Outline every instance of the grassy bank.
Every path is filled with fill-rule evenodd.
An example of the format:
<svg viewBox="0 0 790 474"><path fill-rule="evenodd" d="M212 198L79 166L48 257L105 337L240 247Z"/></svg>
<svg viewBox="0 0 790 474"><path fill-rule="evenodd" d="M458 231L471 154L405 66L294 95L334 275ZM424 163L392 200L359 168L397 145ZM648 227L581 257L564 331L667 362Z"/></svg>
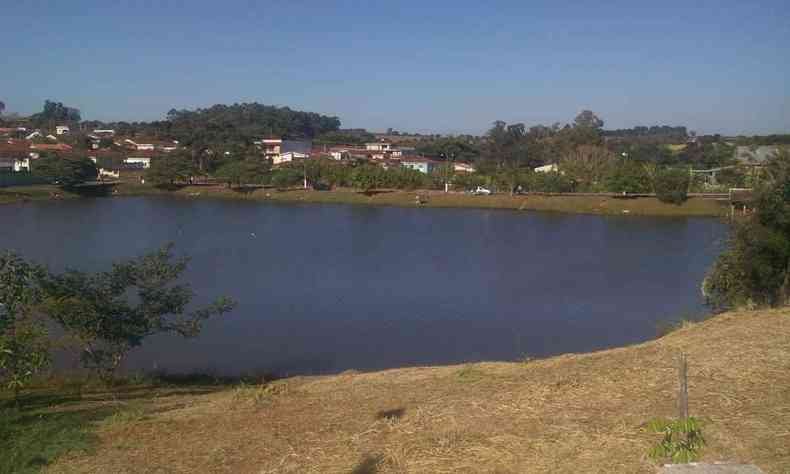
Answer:
<svg viewBox="0 0 790 474"><path fill-rule="evenodd" d="M405 191L395 190L379 191L369 195L349 189L342 189L331 191L255 189L246 191L232 190L222 186L188 186L169 191L146 185L123 183L116 188L115 196L167 196L191 198L212 198L241 199L261 201L356 204L409 207L504 209L611 215L684 216L721 216L727 214L726 206L715 200L692 198L680 205L662 203L655 198L641 198L625 199L606 197L574 196L512 196L505 194L489 196L477 196L461 193L444 193L440 191ZM60 192L59 198L75 196L59 191L55 186L16 187L11 190L0 190L0 203L52 199L52 193ZM422 204L415 203L417 194L423 198Z"/></svg>
<svg viewBox="0 0 790 474"><path fill-rule="evenodd" d="M53 459L49 472L251 472L295 473L452 472L655 472L655 464L646 454L660 436L646 430L647 422L657 416L670 417L675 413L676 357L681 350L689 356L690 412L701 419L706 442L702 460L752 461L768 473L790 473L790 310L728 313L697 324L689 325L660 339L632 347L525 362L468 364L460 366L408 368L369 373L347 372L336 376L291 378L263 385L202 386L132 386L120 391L117 400L105 392L85 391L81 398L74 395L46 400L38 391L27 395L37 403L19 424L79 413L85 445ZM43 450L64 436L41 429L28 445Z"/></svg>
<svg viewBox="0 0 790 474"><path fill-rule="evenodd" d="M626 214L660 216L722 216L727 208L717 201L698 198L692 198L680 206L663 203L654 198L623 199L604 197L574 196L512 196L505 194L489 196L477 196L461 193L444 193L440 191L406 191L394 190L380 191L369 195L350 189L342 189L331 191L257 189L248 191L232 190L222 186L198 186L186 187L176 191L162 191L150 186L132 185L123 185L118 188L118 195L172 195L195 198L208 197L286 202L359 204L410 207L471 208L509 209L593 214L620 215ZM421 204L417 204L417 195L423 198Z"/></svg>
<svg viewBox="0 0 790 474"><path fill-rule="evenodd" d="M56 186L46 185L37 185L35 186L30 186L6 188L0 188L0 204L5 204L21 202L53 200L58 199L69 199L79 197L78 195L65 191Z"/></svg>

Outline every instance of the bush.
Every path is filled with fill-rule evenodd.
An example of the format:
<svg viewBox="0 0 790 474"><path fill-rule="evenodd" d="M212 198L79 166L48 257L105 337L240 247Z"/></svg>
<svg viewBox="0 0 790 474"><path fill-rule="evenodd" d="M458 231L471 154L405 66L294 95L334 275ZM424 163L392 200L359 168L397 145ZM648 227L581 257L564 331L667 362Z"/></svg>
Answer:
<svg viewBox="0 0 790 474"><path fill-rule="evenodd" d="M688 199L688 189L690 181L690 176L686 171L679 169L666 169L658 172L654 181L654 186L657 197L662 202L680 205Z"/></svg>
<svg viewBox="0 0 790 474"><path fill-rule="evenodd" d="M743 220L734 224L727 248L718 258L703 283L703 291L710 305L720 308L728 308L746 305L779 306L790 304L790 153L784 151L770 161L765 170L769 178L756 189L755 212Z"/></svg>
<svg viewBox="0 0 790 474"><path fill-rule="evenodd" d="M531 173L527 178L527 189L531 191L554 193L559 193L572 192L574 189L574 183L572 179L557 171L542 173Z"/></svg>
<svg viewBox="0 0 790 474"><path fill-rule="evenodd" d="M303 172L290 168L281 168L272 173L270 181L272 185L280 189L282 189L294 186L302 182L304 177Z"/></svg>
<svg viewBox="0 0 790 474"><path fill-rule="evenodd" d="M627 160L619 160L618 164L613 169L610 175L605 178L605 186L608 192L624 193L649 193L652 189L650 178L644 167L637 163Z"/></svg>

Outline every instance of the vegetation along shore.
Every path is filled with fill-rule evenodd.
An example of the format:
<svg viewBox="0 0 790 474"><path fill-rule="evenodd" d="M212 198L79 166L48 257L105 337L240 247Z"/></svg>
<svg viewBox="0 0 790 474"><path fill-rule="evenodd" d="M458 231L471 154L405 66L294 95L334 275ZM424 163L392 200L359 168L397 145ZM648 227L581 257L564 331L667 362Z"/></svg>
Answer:
<svg viewBox="0 0 790 474"><path fill-rule="evenodd" d="M692 197L680 204L665 203L654 197L621 197L581 195L519 195L499 194L488 196L479 196L461 192L446 193L434 190L410 190L385 189L367 193L348 188L325 191L306 190L297 188L284 190L272 188L255 188L231 189L224 185L202 186L183 186L170 190L161 189L154 186L129 183L120 183L111 195L116 197L133 196L166 196L191 199L216 198L279 202L325 203L424 207L502 209L609 215L680 216L723 216L729 211L728 204L720 200L698 197ZM52 185L36 185L0 190L0 204L7 203L79 198L80 195Z"/></svg>

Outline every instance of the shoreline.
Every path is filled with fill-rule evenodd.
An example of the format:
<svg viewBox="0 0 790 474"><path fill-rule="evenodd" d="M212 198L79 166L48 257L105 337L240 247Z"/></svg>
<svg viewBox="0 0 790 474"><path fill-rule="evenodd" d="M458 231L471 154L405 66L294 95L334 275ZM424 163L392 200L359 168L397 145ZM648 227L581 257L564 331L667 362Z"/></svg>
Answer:
<svg viewBox="0 0 790 474"><path fill-rule="evenodd" d="M238 472L277 471L288 461L288 472L353 472L373 452L382 464L411 472L465 471L471 466L500 468L504 472L576 472L580 463L605 472L652 472L661 464L646 455L662 438L646 429L650 420L675 416L676 354L686 353L693 369L690 388L693 415L700 418L707 444L701 451L701 461L751 462L768 472L785 472L790 465L783 433L790 416L786 409L790 393L776 388L786 386L788 373L779 370L788 357L789 309L726 312L699 323L686 324L665 336L638 344L598 351L515 362L481 362L456 365L408 367L369 372L347 371L336 375L298 376L272 381L173 380L131 382L112 391L64 380L26 391L28 400L52 400L21 413L31 416L77 413L75 421L89 441L70 448L68 443L50 454L51 467L59 472L105 472L126 464L153 471L166 466L174 472L206 472L218 465L215 456L204 453L224 453L221 466ZM53 441L41 436L42 447ZM32 448L24 456L37 456Z"/></svg>
<svg viewBox="0 0 790 474"><path fill-rule="evenodd" d="M340 189L329 191L294 189L281 191L269 188L260 188L249 190L230 189L222 185L196 185L186 186L173 191L163 190L150 185L122 183L115 190L112 196L166 196L184 198L212 198L278 202L344 204L406 207L500 209L598 215L630 215L663 217L721 217L727 215L727 208L718 201L696 197L692 197L680 205L662 203L655 197L642 197L625 199L601 196L561 196L496 194L491 196L478 196L457 192L446 193L434 190L378 190L370 195L351 189ZM77 194L66 192L55 186L41 185L0 189L0 204L77 198L82 197ZM420 195L424 202L418 205L415 198Z"/></svg>

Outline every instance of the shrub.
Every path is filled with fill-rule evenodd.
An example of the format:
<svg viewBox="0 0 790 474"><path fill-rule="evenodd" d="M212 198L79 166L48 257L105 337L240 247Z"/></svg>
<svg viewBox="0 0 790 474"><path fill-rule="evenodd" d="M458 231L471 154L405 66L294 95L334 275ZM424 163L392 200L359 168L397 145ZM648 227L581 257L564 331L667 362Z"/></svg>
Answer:
<svg viewBox="0 0 790 474"><path fill-rule="evenodd" d="M661 442L650 451L649 456L654 460L670 460L675 463L688 463L698 459L700 450L706 445L703 437L699 423L695 418L691 417L679 420L653 419L648 424L648 430L664 435Z"/></svg>
<svg viewBox="0 0 790 474"><path fill-rule="evenodd" d="M304 176L303 172L290 168L281 168L272 173L270 182L274 186L280 189L282 189L297 185L303 180Z"/></svg>
<svg viewBox="0 0 790 474"><path fill-rule="evenodd" d="M610 192L623 193L621 192L632 193L647 193L652 190L651 181L649 176L644 167L637 163L627 160L619 160L617 164L612 171L605 179L605 188Z"/></svg>
<svg viewBox="0 0 790 474"><path fill-rule="evenodd" d="M552 171L554 172L538 173L534 172L529 174L527 180L527 186L528 190L542 192L557 193L572 192L574 189L574 181L560 172Z"/></svg>
<svg viewBox="0 0 790 474"><path fill-rule="evenodd" d="M658 172L654 180L654 186L657 197L660 201L678 205L684 203L688 198L688 189L690 180L690 176L686 171L679 169L665 169Z"/></svg>
<svg viewBox="0 0 790 474"><path fill-rule="evenodd" d="M780 306L790 303L790 154L785 150L772 159L765 168L767 179L756 189L755 212L733 225L726 250L719 256L703 283L703 291L709 304L719 308L736 307L744 305L757 305Z"/></svg>

